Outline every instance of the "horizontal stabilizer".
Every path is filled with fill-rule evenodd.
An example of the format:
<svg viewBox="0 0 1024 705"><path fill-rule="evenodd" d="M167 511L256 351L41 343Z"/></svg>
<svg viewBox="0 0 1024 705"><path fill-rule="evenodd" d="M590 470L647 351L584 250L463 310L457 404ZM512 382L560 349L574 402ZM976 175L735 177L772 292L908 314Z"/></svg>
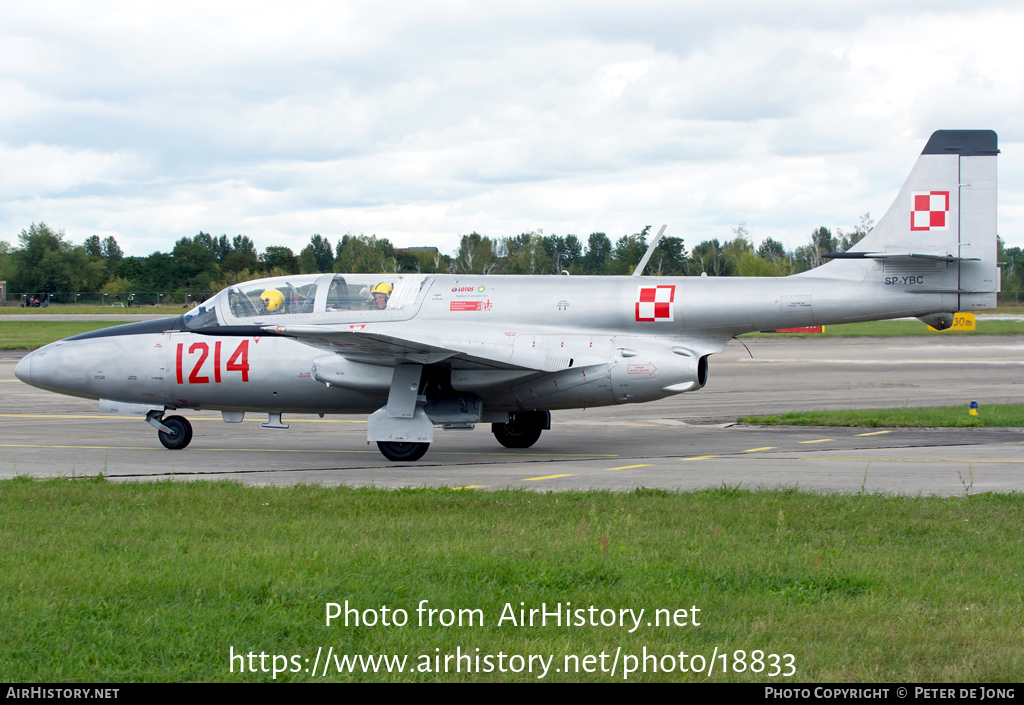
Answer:
<svg viewBox="0 0 1024 705"><path fill-rule="evenodd" d="M964 289L906 289L904 293L921 294L977 294L978 292ZM985 292L980 292L981 293L987 293Z"/></svg>
<svg viewBox="0 0 1024 705"><path fill-rule="evenodd" d="M950 254L943 254L939 255L931 254L887 252L834 252L821 255L827 259L864 259L887 260L919 260L942 261L950 263L961 261L980 261L980 258L970 258L960 257Z"/></svg>

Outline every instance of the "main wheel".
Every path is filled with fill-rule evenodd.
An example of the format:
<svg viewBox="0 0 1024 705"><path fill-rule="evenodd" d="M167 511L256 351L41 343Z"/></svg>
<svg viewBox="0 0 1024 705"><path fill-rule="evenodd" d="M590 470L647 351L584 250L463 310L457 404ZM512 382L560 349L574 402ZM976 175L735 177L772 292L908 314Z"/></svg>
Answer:
<svg viewBox="0 0 1024 705"><path fill-rule="evenodd" d="M430 444L428 443L404 442L384 442L378 441L377 444L380 451L386 458L392 461L415 461L421 458L426 452Z"/></svg>
<svg viewBox="0 0 1024 705"><path fill-rule="evenodd" d="M166 426L171 429L172 433L168 434L163 431L158 431L158 436L161 443L168 449L182 449L189 445L192 439L193 434L193 430L189 421L183 417L179 416L172 416L163 419L162 423Z"/></svg>
<svg viewBox="0 0 1024 705"><path fill-rule="evenodd" d="M518 412L510 415L510 420L506 423L492 423L492 432L500 444L508 448L528 448L535 444L540 437L544 427L544 416L542 412Z"/></svg>

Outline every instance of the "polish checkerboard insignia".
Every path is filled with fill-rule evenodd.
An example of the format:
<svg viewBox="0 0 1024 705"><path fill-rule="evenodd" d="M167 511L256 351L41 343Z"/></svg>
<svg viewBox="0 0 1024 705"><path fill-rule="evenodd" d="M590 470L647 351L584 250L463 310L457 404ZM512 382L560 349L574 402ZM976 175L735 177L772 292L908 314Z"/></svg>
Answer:
<svg viewBox="0 0 1024 705"><path fill-rule="evenodd" d="M947 230L949 226L949 191L912 192L911 231Z"/></svg>
<svg viewBox="0 0 1024 705"><path fill-rule="evenodd" d="M635 319L639 322L673 321L673 311L675 291L675 285L658 285L656 286L639 286L635 306Z"/></svg>

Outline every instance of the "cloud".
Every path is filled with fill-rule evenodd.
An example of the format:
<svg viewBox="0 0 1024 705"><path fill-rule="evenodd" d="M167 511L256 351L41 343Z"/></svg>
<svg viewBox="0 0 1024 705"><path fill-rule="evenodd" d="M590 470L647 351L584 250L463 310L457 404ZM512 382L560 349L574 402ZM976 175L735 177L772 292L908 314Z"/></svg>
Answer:
<svg viewBox="0 0 1024 705"><path fill-rule="evenodd" d="M4 165L0 172L0 201L10 201L58 193L69 194L101 186L110 186L122 183L136 175L148 171L150 167L136 155L129 152L119 152L107 153L49 145L31 144L24 147L12 148L0 145L0 164Z"/></svg>

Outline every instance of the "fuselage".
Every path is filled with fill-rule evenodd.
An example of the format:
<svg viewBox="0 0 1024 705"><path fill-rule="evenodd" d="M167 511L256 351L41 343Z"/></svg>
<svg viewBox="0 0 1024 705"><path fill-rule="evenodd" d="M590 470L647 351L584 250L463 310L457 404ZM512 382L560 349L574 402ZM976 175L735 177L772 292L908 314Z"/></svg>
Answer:
<svg viewBox="0 0 1024 705"><path fill-rule="evenodd" d="M386 403L396 358L367 353L354 343L331 343L279 334L274 329L318 327L407 340L460 353L424 362L449 373L451 389L481 398L485 412L566 408L646 401L700 388L707 376L707 356L722 350L730 337L750 331L922 315L956 309L956 295L917 293L938 284L914 274L914 284L893 285L869 263L857 269L835 267L838 278L828 277L829 265L803 275L775 278L511 276L453 275L307 275L260 281L256 289L282 282L306 294L305 305L273 313L238 305L239 287L229 288L188 316L115 327L53 343L26 356L15 369L18 377L32 385L59 393L170 409L181 408L318 413L370 413ZM388 280L396 284L395 306L383 310L338 299L339 279L354 291L363 281ZM947 275L936 268L934 279Z"/></svg>

